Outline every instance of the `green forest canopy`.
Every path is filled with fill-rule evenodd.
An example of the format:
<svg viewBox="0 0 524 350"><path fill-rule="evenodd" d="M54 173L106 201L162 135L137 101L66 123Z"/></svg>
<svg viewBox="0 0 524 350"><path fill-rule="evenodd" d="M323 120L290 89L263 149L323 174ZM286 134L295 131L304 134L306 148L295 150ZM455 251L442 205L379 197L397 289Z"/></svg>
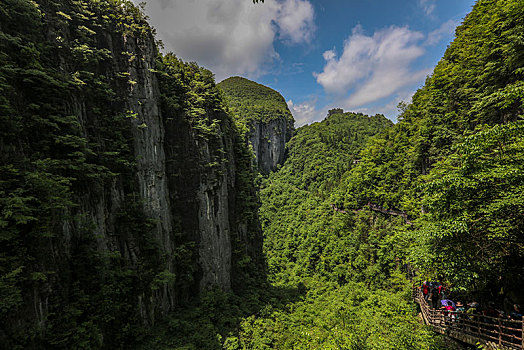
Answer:
<svg viewBox="0 0 524 350"><path fill-rule="evenodd" d="M241 77L230 77L216 85L224 92L224 96L230 108L238 118L244 122L255 121L267 122L275 119L284 118L289 121L293 122L293 117L288 108L286 102L280 93L270 88L265 86Z"/></svg>
<svg viewBox="0 0 524 350"><path fill-rule="evenodd" d="M456 32L456 37L424 85L404 107L395 126L383 117L333 111L323 122L300 128L289 144L288 158L280 170L261 181L259 215L263 229L268 281L245 281L251 287L238 296L214 290L183 306L163 323L149 330L136 326L133 305L125 298L134 281L154 278L156 271L146 261L139 277L120 267L117 262L104 272L107 280L95 281L85 276L93 289L75 287L66 313L56 313L45 340L56 347L101 348L99 327L116 336L106 341L122 346L132 339L148 349L225 349L316 348L383 349L444 348L439 339L418 323L410 297L411 283L406 276L407 265L417 270L420 279L441 279L466 296L497 301L505 297L517 298L524 282L524 123L524 7L521 0L479 0ZM0 5L0 12L9 25L2 27L0 82L1 139L25 143L32 152L21 153L14 164L1 157L2 255L0 290L0 314L22 304L20 285L43 283L46 274L23 275L22 270L39 261L38 249L25 250L24 239L46 240L52 233L48 219L52 211L70 205L73 188L116 176L107 169L116 164L120 172L130 172L128 141L120 128L109 136L108 153L95 158L96 146L79 137L76 122L62 110L56 96L85 88L104 106L111 104L111 89L103 76L90 75L88 68L108 58L106 52L89 47L89 30L77 27L82 41L73 43L71 59L79 67L77 75L65 76L53 69L50 53L61 44L47 44L41 34L41 15L28 0L8 0ZM213 85L211 73L168 56L157 63L174 75L160 71L164 84L180 90L180 96L166 93L164 103L184 111L204 137L212 137L213 126L200 119L202 108L198 94L206 95L214 109L222 103ZM281 114L292 119L281 94L237 76L219 84L227 97L228 85L243 93L225 98L233 111L243 117L261 121ZM148 32L138 11L116 11L100 0L100 9L118 18L120 31ZM57 21L69 21L72 15L89 29L88 10L80 7L78 13L56 7ZM367 203L408 213L411 223L370 210ZM15 103L31 93L36 85L41 99L23 108ZM40 336L33 330L17 336L28 338ZM129 219L128 226L140 229L136 221ZM111 25L102 15L100 25ZM53 158L41 159L51 149ZM125 116L116 116L116 126Z"/></svg>
<svg viewBox="0 0 524 350"><path fill-rule="evenodd" d="M419 218L415 238L421 245L415 244L412 250L420 252L413 262L421 269L435 278L439 274L461 289L486 290L491 285L491 292L520 288L514 282L523 280L524 256L521 219L524 215L522 184L522 122L524 110L524 9L520 1L480 0L456 31L456 38L451 44L424 86L415 93L412 104L405 106L397 124L374 138L361 154L361 161L343 180L342 195L336 198L338 206L357 209L369 202L388 208L405 210L414 218Z"/></svg>

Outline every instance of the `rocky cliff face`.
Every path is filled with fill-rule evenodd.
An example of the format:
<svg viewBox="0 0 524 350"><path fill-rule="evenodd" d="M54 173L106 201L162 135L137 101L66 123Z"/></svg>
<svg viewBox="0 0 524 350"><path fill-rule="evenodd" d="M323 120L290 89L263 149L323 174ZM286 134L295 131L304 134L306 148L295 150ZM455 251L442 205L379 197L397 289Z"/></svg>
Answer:
<svg viewBox="0 0 524 350"><path fill-rule="evenodd" d="M277 169L277 165L284 163L286 145L294 132L294 121L285 101L280 93L270 88L241 77L231 77L219 83L218 87L222 90L233 113L239 122L245 126L246 139L251 146L256 159L256 163L260 171L266 174Z"/></svg>
<svg viewBox="0 0 524 350"><path fill-rule="evenodd" d="M12 70L2 75L2 90L6 92L0 110L6 127L0 134L1 193L12 193L22 205L19 209L21 219L13 215L9 200L0 201L1 227L11 234L1 237L6 243L1 253L3 278L0 287L8 297L2 300L0 342L7 344L38 344L38 339L51 347L54 340L45 330L54 329L53 336L62 341L85 325L91 327L90 341L106 344L125 344L126 329L137 323L149 325L201 290L217 287L228 290L238 284L249 268L236 266L236 261L246 255L254 262L260 262L261 246L260 230L256 217L253 203L246 203L254 196L249 158L234 124L223 108L210 73L194 65L188 65L176 60L174 65L161 64L151 30L137 9L125 1L116 7L110 2L65 2L61 4L43 0L36 3L27 1L9 1L0 9L13 15L0 28L8 40L0 46L0 53ZM28 51L20 43L38 52L24 61ZM40 335L31 338L24 336L30 329ZM62 336L55 327L64 328Z"/></svg>
<svg viewBox="0 0 524 350"><path fill-rule="evenodd" d="M278 118L267 122L259 121L251 121L248 134L248 140L251 145L256 158L256 162L261 172L266 174L275 170L279 164L283 164L285 155L286 145L292 135L292 127L286 118Z"/></svg>

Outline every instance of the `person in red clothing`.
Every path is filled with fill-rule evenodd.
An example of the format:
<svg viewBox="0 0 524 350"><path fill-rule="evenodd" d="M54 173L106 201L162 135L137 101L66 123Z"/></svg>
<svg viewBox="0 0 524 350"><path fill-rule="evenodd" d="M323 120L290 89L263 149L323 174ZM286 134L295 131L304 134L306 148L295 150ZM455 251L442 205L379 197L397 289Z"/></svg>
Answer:
<svg viewBox="0 0 524 350"><path fill-rule="evenodd" d="M449 311L456 311L456 310L451 304L447 304L445 307L446 310Z"/></svg>
<svg viewBox="0 0 524 350"><path fill-rule="evenodd" d="M428 300L429 294L429 287L427 282L425 281L424 281L422 286L422 290L423 294L425 300Z"/></svg>
<svg viewBox="0 0 524 350"><path fill-rule="evenodd" d="M442 284L438 286L438 292L441 300L442 299L448 299L449 297L449 293L447 288Z"/></svg>

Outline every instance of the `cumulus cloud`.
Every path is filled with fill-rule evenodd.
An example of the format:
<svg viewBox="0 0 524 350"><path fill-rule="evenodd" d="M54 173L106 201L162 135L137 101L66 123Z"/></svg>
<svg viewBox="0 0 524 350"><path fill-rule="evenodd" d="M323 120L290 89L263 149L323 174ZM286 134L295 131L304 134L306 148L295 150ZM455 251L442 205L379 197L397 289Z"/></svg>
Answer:
<svg viewBox="0 0 524 350"><path fill-rule="evenodd" d="M410 72L407 70L399 69L397 70L379 70L375 71L373 77L345 101L345 105L349 107L361 106L389 96L403 87L414 84L423 80L427 75L431 73L432 69L427 69L414 72Z"/></svg>
<svg viewBox="0 0 524 350"><path fill-rule="evenodd" d="M281 2L280 5L275 22L280 30L279 37L285 41L293 44L304 43L309 43L311 40L315 29L314 18L314 9L312 5L309 1L297 0L286 0L288 1Z"/></svg>
<svg viewBox="0 0 524 350"><path fill-rule="evenodd" d="M319 112L316 108L316 100L312 100L303 102L298 104L294 104L292 100L288 100L287 103L288 107L292 113L295 120L295 124L297 127L305 125L321 119L322 117Z"/></svg>
<svg viewBox="0 0 524 350"><path fill-rule="evenodd" d="M172 5L172 0L159 0L160 5L162 9L166 9L171 3Z"/></svg>
<svg viewBox="0 0 524 350"><path fill-rule="evenodd" d="M411 64L426 52L420 43L424 36L421 32L412 31L406 27L398 27L394 26L375 32L372 37L365 35L361 27L357 26L353 30L349 38L345 41L342 54L338 58L333 50L325 51L323 56L326 61L323 72L315 74L318 83L322 85L326 92L336 95L340 100L350 91L350 96L343 101L344 106L350 108L358 107L391 95L404 87L422 80L431 71L430 69L416 70L411 69Z"/></svg>
<svg viewBox="0 0 524 350"><path fill-rule="evenodd" d="M336 56L335 50L328 50L323 53L323 58L327 61L329 61L335 58Z"/></svg>
<svg viewBox="0 0 524 350"><path fill-rule="evenodd" d="M179 57L187 61L195 61L214 72L218 80L233 75L244 75L255 77L261 74L266 67L280 58L274 47L274 41L278 39L289 45L309 43L315 32L313 5L307 0L289 0L267 1L263 4L255 4L246 0L147 0L146 11L157 31L159 37L164 43L166 51L172 51ZM136 4L142 0L133 0Z"/></svg>

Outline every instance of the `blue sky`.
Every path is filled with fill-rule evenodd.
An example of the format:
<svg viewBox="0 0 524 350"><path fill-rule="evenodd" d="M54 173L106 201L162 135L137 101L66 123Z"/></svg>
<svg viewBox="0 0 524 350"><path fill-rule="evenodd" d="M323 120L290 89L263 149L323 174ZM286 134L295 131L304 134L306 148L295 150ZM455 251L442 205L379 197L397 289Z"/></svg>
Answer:
<svg viewBox="0 0 524 350"><path fill-rule="evenodd" d="M253 4L251 0L147 0L146 11L152 24L157 30L157 37L164 42L165 51L171 51L186 61L194 61L214 72L218 81L233 75L243 76L273 88L283 95L299 126L323 119L329 109L336 108L368 114L382 113L395 122L398 112L396 107L399 101L409 102L413 93L419 88L443 54L454 34L454 29L471 9L475 0L267 0L263 3Z"/></svg>

